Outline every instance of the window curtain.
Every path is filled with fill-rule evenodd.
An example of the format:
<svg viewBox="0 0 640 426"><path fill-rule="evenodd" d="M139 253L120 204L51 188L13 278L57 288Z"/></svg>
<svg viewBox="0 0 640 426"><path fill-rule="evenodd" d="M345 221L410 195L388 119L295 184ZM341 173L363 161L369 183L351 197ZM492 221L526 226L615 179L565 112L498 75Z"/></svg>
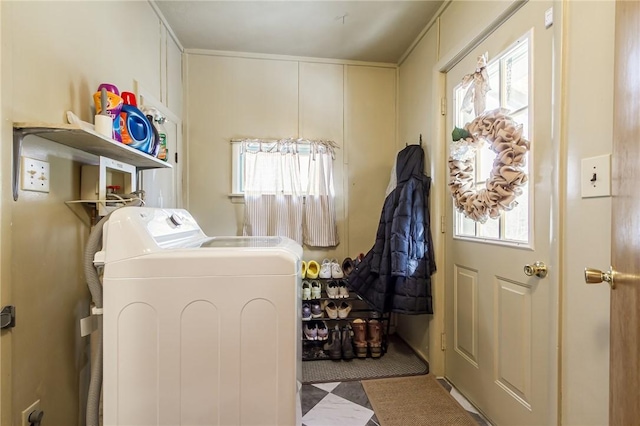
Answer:
<svg viewBox="0 0 640 426"><path fill-rule="evenodd" d="M339 244L336 224L335 199L333 180L333 162L337 145L330 141L312 141L301 139L288 139L277 141L253 140L243 140L243 165L245 209L243 228L243 236L285 236L294 240L300 244L316 247L331 247Z"/></svg>
<svg viewBox="0 0 640 426"><path fill-rule="evenodd" d="M333 178L333 161L335 157L334 152L335 145L331 142L323 141L317 142L310 142L310 151L308 173L308 187L306 191L303 222L303 231L304 243L309 246L318 247L328 247L337 246L339 242L336 223L335 198Z"/></svg>
<svg viewBox="0 0 640 426"><path fill-rule="evenodd" d="M295 144L281 141L269 144L261 142L243 142L244 160L244 188L245 210L243 229L243 236L285 236L301 244L303 240L302 233L303 200L301 191L299 169L299 161ZM258 143L258 150L254 148Z"/></svg>

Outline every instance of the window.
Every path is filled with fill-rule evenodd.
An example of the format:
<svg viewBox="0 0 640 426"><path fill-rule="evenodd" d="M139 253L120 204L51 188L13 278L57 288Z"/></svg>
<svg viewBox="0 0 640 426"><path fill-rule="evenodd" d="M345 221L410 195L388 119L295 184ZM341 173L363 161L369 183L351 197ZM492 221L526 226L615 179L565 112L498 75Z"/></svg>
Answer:
<svg viewBox="0 0 640 426"><path fill-rule="evenodd" d="M232 173L232 195L244 197L245 207L243 226L243 235L256 236L285 236L306 245L316 247L335 247L339 242L337 231L333 177L333 165L334 153L337 146L334 142L321 140L284 139L279 141L257 140L232 141L233 160Z"/></svg>
<svg viewBox="0 0 640 426"><path fill-rule="evenodd" d="M486 110L501 108L507 109L514 120L523 125L523 135L529 139L530 107L530 62L529 37L525 36L514 45L488 64L487 68L491 90L487 93ZM530 237L531 196L528 183L522 187L523 192L517 199L517 206L510 211L502 212L498 219L489 219L485 224L475 222L454 209L454 237L520 245L529 245ZM475 176L475 183L476 190L484 188L496 155L486 144L476 153ZM461 109L466 90L459 85L454 90L454 125L462 128L467 123L475 119L473 112L467 113ZM527 175L531 169L530 164L531 153L528 153Z"/></svg>
<svg viewBox="0 0 640 426"><path fill-rule="evenodd" d="M246 145L243 150L243 141L235 140L232 143L232 185L231 196L243 196L245 191L245 154L244 150L247 149L257 153L260 149L260 142ZM311 155L310 145L299 145L297 149L298 154L300 187L306 190L309 180L309 163ZM266 168L260 172L269 182L274 182L274 178L275 168ZM276 142L270 142L268 143L263 143L262 150L274 149ZM284 186L292 187L293 182L287 182ZM272 190L275 194L275 185Z"/></svg>

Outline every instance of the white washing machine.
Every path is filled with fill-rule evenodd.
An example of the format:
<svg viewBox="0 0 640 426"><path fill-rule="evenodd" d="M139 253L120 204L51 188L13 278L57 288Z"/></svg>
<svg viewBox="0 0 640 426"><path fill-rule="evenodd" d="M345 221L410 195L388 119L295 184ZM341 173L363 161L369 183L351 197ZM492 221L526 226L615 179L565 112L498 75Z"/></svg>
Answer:
<svg viewBox="0 0 640 426"><path fill-rule="evenodd" d="M299 395L301 374L300 287L299 271L303 248L292 240L278 237L207 237L187 211L134 207L125 207L113 212L104 229L103 250L96 255L96 263L104 263L103 289L104 293L104 425L295 425L301 423Z"/></svg>

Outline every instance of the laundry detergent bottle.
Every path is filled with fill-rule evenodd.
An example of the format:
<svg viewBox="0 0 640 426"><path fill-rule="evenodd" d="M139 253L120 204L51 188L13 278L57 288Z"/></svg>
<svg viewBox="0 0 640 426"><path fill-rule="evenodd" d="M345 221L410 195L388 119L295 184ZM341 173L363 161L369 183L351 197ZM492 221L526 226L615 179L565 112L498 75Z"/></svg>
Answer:
<svg viewBox="0 0 640 426"><path fill-rule="evenodd" d="M107 83L102 83L98 88L97 92L94 93L93 98L95 103L96 115L103 114L102 109L102 101L101 97L102 89L105 89L107 93L106 115L110 116L113 123L112 139L121 142L120 115L123 104L123 100L120 96L118 89L115 85Z"/></svg>
<svg viewBox="0 0 640 426"><path fill-rule="evenodd" d="M154 132L151 124L145 115L137 108L137 104L135 94L128 92L122 92L121 96L124 102L120 115L120 125L122 142L134 148L149 154L151 153L154 147Z"/></svg>
<svg viewBox="0 0 640 426"><path fill-rule="evenodd" d="M152 124L155 131L155 136L156 140L154 144L153 155L159 159L164 161L168 161L168 154L166 140L167 136L166 131L163 125L166 119L157 108L153 107L141 106L140 109L146 116Z"/></svg>

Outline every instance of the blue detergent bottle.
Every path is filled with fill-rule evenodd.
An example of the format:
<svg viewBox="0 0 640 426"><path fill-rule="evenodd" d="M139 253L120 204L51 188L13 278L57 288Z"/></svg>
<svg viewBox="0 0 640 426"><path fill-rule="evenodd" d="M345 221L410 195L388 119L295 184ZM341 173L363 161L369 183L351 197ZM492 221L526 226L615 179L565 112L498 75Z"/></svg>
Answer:
<svg viewBox="0 0 640 426"><path fill-rule="evenodd" d="M134 148L144 152L150 154L154 147L154 134L152 125L147 118L137 107L136 99L134 94L129 92L122 92L121 96L124 100L124 104L120 113L120 121L122 142Z"/></svg>

